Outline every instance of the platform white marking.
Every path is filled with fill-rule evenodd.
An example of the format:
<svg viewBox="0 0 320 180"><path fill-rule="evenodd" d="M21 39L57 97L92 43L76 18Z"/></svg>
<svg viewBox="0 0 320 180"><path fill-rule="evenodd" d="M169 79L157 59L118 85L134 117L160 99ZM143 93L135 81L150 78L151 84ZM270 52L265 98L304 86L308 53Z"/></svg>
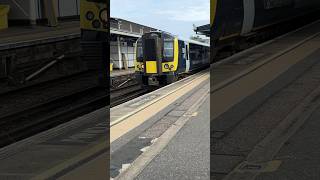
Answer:
<svg viewBox="0 0 320 180"><path fill-rule="evenodd" d="M127 163L129 164L122 164L122 168L118 171L121 173L123 172L131 166L131 164Z"/></svg>
<svg viewBox="0 0 320 180"><path fill-rule="evenodd" d="M190 116L181 116L172 126L157 139L156 139L154 144L150 146L149 150L144 152L144 153L137 158L128 169L115 178L115 180L124 180L133 179L140 174L147 165L166 147L171 140L191 118ZM209 88L188 110L185 114L190 114L192 115L195 111L196 112L209 96Z"/></svg>
<svg viewBox="0 0 320 180"><path fill-rule="evenodd" d="M178 88L175 89L159 97L155 98L157 96L153 95L150 96L154 97L152 101L147 95L146 98L147 100L148 98L149 103L144 103L144 105L139 107L135 110L119 118L118 119L111 122L110 123L110 127L114 126L114 125L118 124L126 119L147 108L147 107L152 105L172 94L184 88L202 78L208 75L207 73L202 73L204 74L197 74L193 76L200 75L197 77L194 78L196 79L191 79L190 82L188 82L184 84ZM167 88L170 86L171 86L175 84L171 84L165 87ZM142 105L143 103L139 102L137 103ZM160 88L159 90L153 91L156 92L160 90L161 90ZM111 110L111 114L112 113L112 109L114 109L113 107Z"/></svg>
<svg viewBox="0 0 320 180"><path fill-rule="evenodd" d="M150 147L151 146L147 146L141 149L139 150L142 152L146 152Z"/></svg>

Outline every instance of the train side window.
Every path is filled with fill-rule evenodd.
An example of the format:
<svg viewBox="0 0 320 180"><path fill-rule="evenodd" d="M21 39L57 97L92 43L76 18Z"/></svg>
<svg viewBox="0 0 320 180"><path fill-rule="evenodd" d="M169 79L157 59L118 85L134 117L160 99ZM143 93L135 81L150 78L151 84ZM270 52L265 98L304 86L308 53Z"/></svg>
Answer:
<svg viewBox="0 0 320 180"><path fill-rule="evenodd" d="M142 62L143 60L143 51L142 42L140 38L137 42L137 53L136 51L137 55L137 60L138 62Z"/></svg>
<svg viewBox="0 0 320 180"><path fill-rule="evenodd" d="M163 51L163 57L164 61L172 61L174 57L173 58L174 54L174 43L172 39L166 39L164 40Z"/></svg>

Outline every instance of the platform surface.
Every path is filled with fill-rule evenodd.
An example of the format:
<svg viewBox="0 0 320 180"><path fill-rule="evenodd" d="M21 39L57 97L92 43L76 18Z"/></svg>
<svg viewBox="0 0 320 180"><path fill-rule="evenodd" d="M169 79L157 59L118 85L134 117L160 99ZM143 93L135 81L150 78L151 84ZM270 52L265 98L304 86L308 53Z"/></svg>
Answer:
<svg viewBox="0 0 320 180"><path fill-rule="evenodd" d="M320 157L319 153L320 143L319 139L320 133L319 129L320 127L320 107L318 107L312 114L305 123L302 128L293 135L286 143L277 154L274 159L281 161L281 165L276 171L268 173L262 173L255 179L260 180L279 180L283 179L298 180L315 180L320 179L319 168L320 161Z"/></svg>
<svg viewBox="0 0 320 180"><path fill-rule="evenodd" d="M278 180L287 179L293 180L306 179L319 179L319 160L317 147L319 147L318 134L315 130L319 123L318 111L320 106L319 98L320 94L320 33L320 23L316 22L263 45L249 50L228 59L226 63L211 68L211 116L211 156L211 172L214 179L234 180L241 179ZM269 53L269 57L262 57L264 53Z"/></svg>
<svg viewBox="0 0 320 180"><path fill-rule="evenodd" d="M10 27L7 29L0 31L0 50L8 49L27 45L31 45L36 43L40 43L50 42L56 40L63 40L69 38L80 38L80 25L79 21L71 21L69 22L62 22L56 27L48 27L43 25L31 26L18 26Z"/></svg>
<svg viewBox="0 0 320 180"><path fill-rule="evenodd" d="M163 146L168 143L167 140L174 138L177 133L183 133L184 125L189 122L194 121L199 118L198 122L200 127L193 133L198 134L198 138L194 138L194 145L191 151L197 149L197 144L202 137L207 137L201 140L201 146L205 146L209 147L209 129L205 129L209 126L209 112L200 110L200 106L205 107L204 103L209 103L208 99L209 91L209 72L206 70L165 87L115 107L111 109L111 130L110 134L111 150L110 174L112 178L119 179L125 179L131 177L150 179L147 177L137 177L141 173L136 173L137 169L143 171L148 164L152 164L153 160L152 156L146 155L142 153L154 153L158 155L161 151L168 155L164 150ZM202 177L209 177L209 161L203 162L202 167L198 168L206 167L206 169L200 173ZM185 169L181 169L180 174L184 171L198 171L196 166L190 166ZM161 179L164 174L161 175L161 171L165 173L165 166L163 166L155 172L160 174L156 177ZM175 146L184 146L189 137L182 135L185 141L181 144L177 142ZM203 154L199 151L198 157L206 154L208 158L210 153L203 152ZM181 152L180 157L188 158L190 154L185 154ZM170 138L164 138L166 132L170 134ZM149 160L145 161L140 159L142 157L148 157ZM127 166L131 167L125 172ZM175 174L172 169L170 174ZM172 161L179 160L173 158ZM173 128L179 127L178 130ZM188 125L190 129L192 125ZM176 133L169 133L171 131Z"/></svg>
<svg viewBox="0 0 320 180"><path fill-rule="evenodd" d="M142 180L177 179L186 179L201 180L210 179L210 119L209 114L210 100L206 99L197 111L197 115L191 118L185 125L170 142L145 168L137 177L136 179Z"/></svg>
<svg viewBox="0 0 320 180"><path fill-rule="evenodd" d="M108 152L107 139L106 135L107 131L107 109L103 108L84 116L39 134L1 149L0 150L0 179L39 179L58 178L65 175L79 167L84 166L92 160ZM99 172L98 176L106 176L107 172L107 168L105 164L104 170ZM108 158L103 156L103 160L106 164Z"/></svg>

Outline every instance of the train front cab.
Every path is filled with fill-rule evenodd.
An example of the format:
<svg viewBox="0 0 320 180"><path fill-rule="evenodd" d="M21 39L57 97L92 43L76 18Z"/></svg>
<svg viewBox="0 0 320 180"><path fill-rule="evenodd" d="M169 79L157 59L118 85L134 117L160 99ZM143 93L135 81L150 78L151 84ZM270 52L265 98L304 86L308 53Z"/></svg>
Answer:
<svg viewBox="0 0 320 180"><path fill-rule="evenodd" d="M184 51L181 50L181 44L178 38L162 32L154 32L145 34L139 39L136 44L136 56L135 65L136 77L139 82L145 86L152 85L166 85L176 81L177 77L180 72L185 70L181 69L182 62L184 64L183 58L179 58L179 56L186 56Z"/></svg>

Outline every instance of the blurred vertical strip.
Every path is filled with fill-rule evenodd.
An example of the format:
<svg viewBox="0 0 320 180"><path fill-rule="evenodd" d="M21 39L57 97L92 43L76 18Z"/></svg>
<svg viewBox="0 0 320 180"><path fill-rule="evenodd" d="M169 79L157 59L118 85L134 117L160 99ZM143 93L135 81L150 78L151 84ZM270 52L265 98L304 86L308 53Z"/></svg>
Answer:
<svg viewBox="0 0 320 180"><path fill-rule="evenodd" d="M107 95L106 104L107 122L107 126L106 143L107 149L110 149L110 115L110 50L110 25L109 21L110 17L110 4L109 0L80 0L80 18L81 36L82 58L86 62L88 70L97 73L99 81L101 87ZM105 170L106 174L106 179L109 179L110 156L106 160L106 166Z"/></svg>

